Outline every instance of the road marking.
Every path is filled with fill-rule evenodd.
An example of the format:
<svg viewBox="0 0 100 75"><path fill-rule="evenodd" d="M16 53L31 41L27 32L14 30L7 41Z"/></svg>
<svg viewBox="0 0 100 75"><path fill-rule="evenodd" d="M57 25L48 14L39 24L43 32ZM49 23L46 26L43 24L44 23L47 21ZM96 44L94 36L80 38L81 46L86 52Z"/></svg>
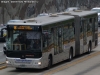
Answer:
<svg viewBox="0 0 100 75"><path fill-rule="evenodd" d="M79 63L84 62L84 61L89 59L95 56L100 55L100 52L96 52L92 54L87 55L89 56L85 56L85 57L80 59L73 62L71 62L63 66L56 69L54 69L50 71L49 71L42 75L51 75L62 70L75 65Z"/></svg>
<svg viewBox="0 0 100 75"><path fill-rule="evenodd" d="M0 70L7 68L7 66L2 66L1 68L0 66Z"/></svg>
<svg viewBox="0 0 100 75"><path fill-rule="evenodd" d="M5 64L6 64L6 62L2 62L1 64L0 62L0 65Z"/></svg>
<svg viewBox="0 0 100 75"><path fill-rule="evenodd" d="M1 66L0 69L1 70L5 68L7 68L6 62L2 62L4 63L0 63ZM2 66L3 65L5 66Z"/></svg>

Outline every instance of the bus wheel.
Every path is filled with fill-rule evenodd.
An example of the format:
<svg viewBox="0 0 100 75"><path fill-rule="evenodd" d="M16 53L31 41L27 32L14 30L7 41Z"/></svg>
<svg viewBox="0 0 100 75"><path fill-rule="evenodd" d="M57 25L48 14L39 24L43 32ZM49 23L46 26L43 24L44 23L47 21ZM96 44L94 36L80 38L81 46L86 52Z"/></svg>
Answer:
<svg viewBox="0 0 100 75"><path fill-rule="evenodd" d="M89 55L91 52L91 45L89 43L88 50Z"/></svg>
<svg viewBox="0 0 100 75"><path fill-rule="evenodd" d="M69 61L71 61L73 57L72 50L70 50L69 55Z"/></svg>
<svg viewBox="0 0 100 75"><path fill-rule="evenodd" d="M48 60L48 65L47 69L50 69L52 65L52 58L50 56Z"/></svg>

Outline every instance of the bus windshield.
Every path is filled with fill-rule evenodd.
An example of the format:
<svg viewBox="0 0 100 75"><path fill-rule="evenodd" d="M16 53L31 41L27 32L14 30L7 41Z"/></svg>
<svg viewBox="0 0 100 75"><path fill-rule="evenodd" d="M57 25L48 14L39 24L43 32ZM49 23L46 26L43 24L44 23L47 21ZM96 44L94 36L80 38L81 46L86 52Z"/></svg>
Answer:
<svg viewBox="0 0 100 75"><path fill-rule="evenodd" d="M7 50L15 51L16 50L18 51L29 50L27 51L32 50L37 51L41 51L41 33L36 31L26 31L16 30L12 30L8 32L8 38L6 40Z"/></svg>

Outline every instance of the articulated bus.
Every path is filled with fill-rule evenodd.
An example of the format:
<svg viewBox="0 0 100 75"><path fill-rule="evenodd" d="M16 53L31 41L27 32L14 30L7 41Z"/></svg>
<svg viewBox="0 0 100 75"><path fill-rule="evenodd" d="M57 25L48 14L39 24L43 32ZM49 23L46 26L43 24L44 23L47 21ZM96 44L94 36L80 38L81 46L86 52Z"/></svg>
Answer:
<svg viewBox="0 0 100 75"><path fill-rule="evenodd" d="M50 68L52 65L65 60L72 60L72 58L78 55L85 53L90 53L92 49L96 47L98 44L98 17L97 12L93 11L74 10L74 11L67 12L63 12L49 15L45 16L32 18L23 20L15 21L8 22L7 27L7 32L6 45L7 49L3 52L6 54L7 62L8 66L11 66L17 68L15 69L26 68L36 68L38 69L47 68L45 67Z"/></svg>

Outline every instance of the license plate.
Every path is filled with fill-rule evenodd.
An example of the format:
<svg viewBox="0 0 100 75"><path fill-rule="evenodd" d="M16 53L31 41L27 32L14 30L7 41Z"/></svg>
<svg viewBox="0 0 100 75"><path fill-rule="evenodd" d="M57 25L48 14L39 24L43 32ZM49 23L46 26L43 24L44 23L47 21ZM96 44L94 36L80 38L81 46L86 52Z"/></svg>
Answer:
<svg viewBox="0 0 100 75"><path fill-rule="evenodd" d="M16 58L15 63L18 63L29 64L33 61L31 60L21 59L17 59Z"/></svg>
<svg viewBox="0 0 100 75"><path fill-rule="evenodd" d="M24 64L22 64L18 66L22 67L26 67L25 66Z"/></svg>

